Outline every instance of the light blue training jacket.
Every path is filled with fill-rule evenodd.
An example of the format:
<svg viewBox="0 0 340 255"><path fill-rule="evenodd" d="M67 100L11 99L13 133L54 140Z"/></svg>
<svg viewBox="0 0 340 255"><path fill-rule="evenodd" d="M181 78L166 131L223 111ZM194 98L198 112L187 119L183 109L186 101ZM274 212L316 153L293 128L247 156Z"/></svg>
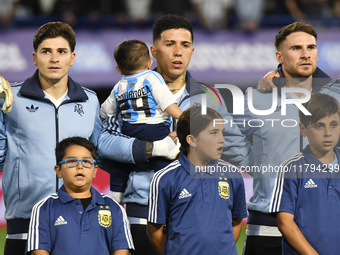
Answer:
<svg viewBox="0 0 340 255"><path fill-rule="evenodd" d="M12 111L6 114L0 111L0 170L3 171L2 182L4 200L6 209L5 216L9 229L12 222L18 219L30 219L31 211L34 204L50 194L55 193L62 183L58 183L58 179L54 170L56 164L55 151L56 144L63 139L72 136L80 136L90 139L96 146L102 125L99 116L99 104L96 94L92 91L82 87L68 77L68 93L65 99L58 108L46 97L40 85L37 70L33 76L21 83L12 85L14 100Z"/></svg>

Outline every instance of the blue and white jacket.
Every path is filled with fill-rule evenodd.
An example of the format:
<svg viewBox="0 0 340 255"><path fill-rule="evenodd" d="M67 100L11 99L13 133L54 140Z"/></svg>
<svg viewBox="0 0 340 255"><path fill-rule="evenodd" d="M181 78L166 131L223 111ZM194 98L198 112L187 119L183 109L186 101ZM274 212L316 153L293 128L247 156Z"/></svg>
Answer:
<svg viewBox="0 0 340 255"><path fill-rule="evenodd" d="M298 108L292 104L288 104L286 115L282 115L281 106L281 89L285 84L284 78L275 78L273 80L277 88L278 105L274 113L262 116L253 114L245 103L245 111L244 115L233 115L234 119L240 129L248 138L252 137L253 145L253 157L254 165L249 169L241 168L253 176L253 195L249 200L247 204L249 210L265 213L269 213L269 207L275 182L276 173L277 167L284 161L294 155L302 151L304 147L309 144L307 138L300 136ZM334 97L340 102L340 87L336 84L325 85L331 81L330 77L318 68L317 68L313 75L313 80L312 93L319 92L328 94ZM253 89L253 105L256 110L266 110L271 108L273 99L273 93L261 92L258 90ZM284 77L280 64L278 68L281 77ZM286 98L292 99L292 95L287 93ZM247 102L248 93L245 97L245 102ZM250 125L247 124L251 120Z"/></svg>
<svg viewBox="0 0 340 255"><path fill-rule="evenodd" d="M4 200L6 209L5 216L9 233L27 233L29 220L33 205L48 195L56 192L60 186L54 168L56 164L55 151L56 144L63 139L72 136L81 136L89 139L97 146L102 124L99 115L99 104L96 94L92 91L84 88L68 77L68 94L58 109L50 100L46 98L39 81L38 70L33 76L21 83L12 85L14 100L12 111L6 114L0 111L0 170L3 171L2 182ZM17 229L16 221L24 219L24 223L20 224L23 229ZM11 229L14 225L16 230ZM0 103L2 107L3 98Z"/></svg>
<svg viewBox="0 0 340 255"><path fill-rule="evenodd" d="M135 203L146 206L148 202L149 186L155 170L145 168L145 163L148 162L146 155L146 145L147 141L141 141L134 138L122 135L120 131L121 119L118 115L105 120L103 123L103 130L98 143L99 155L105 158L122 162L135 164L133 170L129 176L129 181L125 190L123 203ZM248 165L251 153L251 145L246 140L236 125L233 125L233 127L227 126L225 133L224 160L228 161L235 165ZM189 72L186 72L186 88L181 97L177 99L179 107L184 110L194 105L201 104L202 94L205 93L202 88L210 90L208 87L192 78ZM220 103L217 99L216 104L210 96L207 96L207 107L211 107L221 114L223 118L230 123L232 116L228 113L223 98ZM109 166L105 170L109 171ZM146 214L142 217L147 218ZM111 183L111 190L113 188Z"/></svg>

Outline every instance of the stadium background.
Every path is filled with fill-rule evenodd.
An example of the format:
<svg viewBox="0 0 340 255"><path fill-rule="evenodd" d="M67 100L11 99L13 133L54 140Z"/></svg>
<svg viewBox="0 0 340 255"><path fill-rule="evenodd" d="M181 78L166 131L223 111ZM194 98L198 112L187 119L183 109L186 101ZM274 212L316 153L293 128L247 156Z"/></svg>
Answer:
<svg viewBox="0 0 340 255"><path fill-rule="evenodd" d="M258 81L269 71L277 68L277 62L275 58L274 38L280 27L295 21L290 15L270 12L262 17L259 28L251 32L242 30L237 25L237 17L231 15L229 24L227 28L218 30L209 30L201 26L195 17L192 21L194 25L194 44L195 51L188 69L194 78L211 85L218 84L234 84L244 89L250 86L256 86ZM71 67L70 76L82 85L94 90L98 96L100 103L104 101L115 83L121 78L115 68L115 62L112 55L114 47L124 39L135 38L142 40L150 46L152 42L152 34L151 30L152 18L141 25L132 24L121 26L115 21L105 16L95 22L91 21L88 17L79 17L79 22L74 27L77 35L76 56L75 66ZM1 24L0 18L0 75L4 77L11 82L20 82L32 75L36 68L33 64L31 55L33 51L32 40L34 34L38 27L49 20L59 20L58 17L25 16L24 18L13 18L10 24ZM311 22L318 31L319 67L334 79L340 75L340 31L338 18L320 18ZM100 171L94 181L94 186L101 192L109 194L109 178L107 173ZM0 188L0 254L3 253L5 234L4 207L1 186ZM221 91L230 112L232 112L232 99L229 91ZM252 195L252 183L251 178L245 178L247 199ZM244 231L238 243L239 252L244 240ZM0 181L2 175L0 171Z"/></svg>

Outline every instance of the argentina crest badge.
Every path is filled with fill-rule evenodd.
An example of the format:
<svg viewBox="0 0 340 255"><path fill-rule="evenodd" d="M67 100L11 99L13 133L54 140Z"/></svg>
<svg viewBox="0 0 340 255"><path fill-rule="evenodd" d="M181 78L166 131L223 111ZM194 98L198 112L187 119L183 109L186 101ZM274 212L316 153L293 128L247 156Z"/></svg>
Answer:
<svg viewBox="0 0 340 255"><path fill-rule="evenodd" d="M99 210L98 213L98 221L101 226L106 228L111 226L112 219L111 212L110 210ZM108 209L108 206L107 207Z"/></svg>
<svg viewBox="0 0 340 255"><path fill-rule="evenodd" d="M221 198L225 199L229 199L230 196L230 192L229 183L227 182L227 178L224 178L224 181L223 178L220 178L220 181L218 183L219 194Z"/></svg>

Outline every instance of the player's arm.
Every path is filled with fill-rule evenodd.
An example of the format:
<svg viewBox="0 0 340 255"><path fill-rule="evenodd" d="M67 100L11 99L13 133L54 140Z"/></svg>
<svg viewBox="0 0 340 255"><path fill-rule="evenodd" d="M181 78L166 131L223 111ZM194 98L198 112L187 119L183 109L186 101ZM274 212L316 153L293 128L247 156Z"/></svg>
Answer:
<svg viewBox="0 0 340 255"><path fill-rule="evenodd" d="M145 152L146 145L147 141L143 142L131 137L126 136L121 133L122 120L119 113L111 117L104 120L101 133L98 140L98 153L100 157L121 162L128 163L137 163L148 162Z"/></svg>
<svg viewBox="0 0 340 255"><path fill-rule="evenodd" d="M111 253L111 255L128 255L129 254L129 250L125 249L120 249L122 250L118 250Z"/></svg>
<svg viewBox="0 0 340 255"><path fill-rule="evenodd" d="M164 111L169 115L176 119L178 119L181 114L182 114L182 110L178 107L176 103L169 105Z"/></svg>
<svg viewBox="0 0 340 255"><path fill-rule="evenodd" d="M159 255L163 255L164 253L164 249L166 240L166 236L163 231L165 224L159 224L148 222L147 225L147 235L149 239L156 251Z"/></svg>
<svg viewBox="0 0 340 255"><path fill-rule="evenodd" d="M242 220L244 219L240 218L234 218L236 219L232 219L233 234L235 242L236 243L240 235L242 227Z"/></svg>
<svg viewBox="0 0 340 255"><path fill-rule="evenodd" d="M153 157L160 156L166 157L171 160L175 159L179 151L180 144L175 142L168 136L161 140L152 142L139 140L135 138L126 136L121 133L121 129L122 121L119 113L114 116L106 119L103 123L103 128L98 141L98 153L100 157L121 162L137 164L148 162L148 159Z"/></svg>
<svg viewBox="0 0 340 255"><path fill-rule="evenodd" d="M33 250L31 253L31 255L49 255L50 253L48 251L44 250Z"/></svg>
<svg viewBox="0 0 340 255"><path fill-rule="evenodd" d="M259 81L258 86L259 91L264 92L268 92L272 90L272 88L274 88L276 87L272 80L275 76L275 78L279 78L280 76L279 72L275 70L276 71L271 71L269 72Z"/></svg>
<svg viewBox="0 0 340 255"><path fill-rule="evenodd" d="M294 249L301 254L316 255L318 254L315 250L309 243L304 236L294 221L294 215L289 213L283 212L279 212L277 215L277 219L278 227L281 232L284 236L285 238Z"/></svg>

